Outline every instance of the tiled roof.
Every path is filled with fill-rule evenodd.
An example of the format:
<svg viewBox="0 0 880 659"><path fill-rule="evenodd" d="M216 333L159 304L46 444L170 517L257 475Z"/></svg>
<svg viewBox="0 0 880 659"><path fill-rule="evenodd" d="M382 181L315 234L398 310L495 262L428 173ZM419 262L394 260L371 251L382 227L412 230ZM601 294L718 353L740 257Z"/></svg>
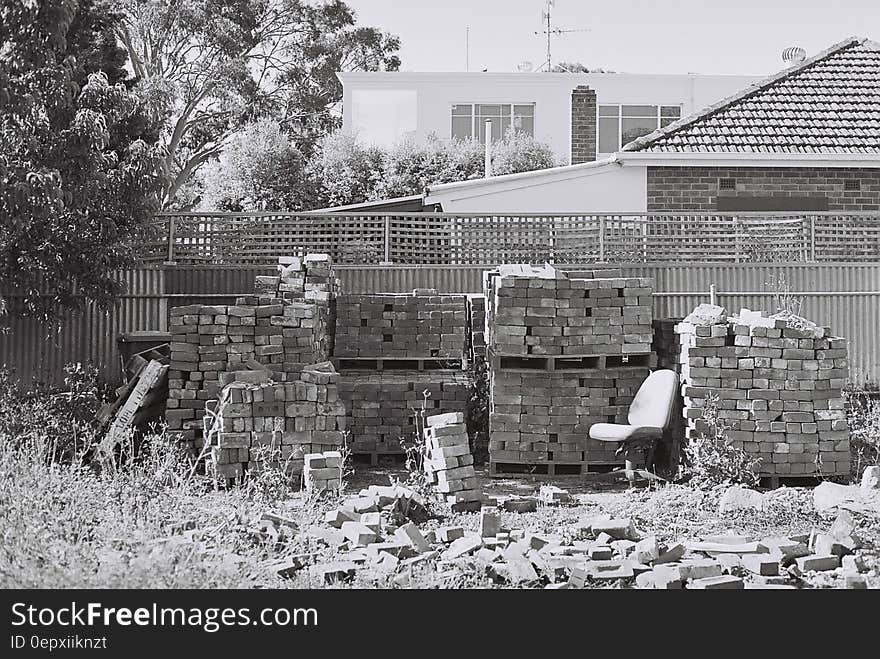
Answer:
<svg viewBox="0 0 880 659"><path fill-rule="evenodd" d="M665 152L784 153L806 154L855 153L871 154L880 153L880 44L866 39L850 38L793 67L755 84L733 96L626 145L622 151Z"/></svg>

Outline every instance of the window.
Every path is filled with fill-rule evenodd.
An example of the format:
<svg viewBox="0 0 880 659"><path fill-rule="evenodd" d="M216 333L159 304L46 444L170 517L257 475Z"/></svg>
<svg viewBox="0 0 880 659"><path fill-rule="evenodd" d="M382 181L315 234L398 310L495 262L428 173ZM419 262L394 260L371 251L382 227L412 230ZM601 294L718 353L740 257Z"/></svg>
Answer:
<svg viewBox="0 0 880 659"><path fill-rule="evenodd" d="M664 127L679 119L681 115L681 106L633 105L600 105L598 112L598 152L603 153L611 153L615 152L628 143L659 128Z"/></svg>
<svg viewBox="0 0 880 659"><path fill-rule="evenodd" d="M451 114L452 122L451 134L453 138L466 139L474 138L484 143L486 130L485 124L487 120L491 121L491 133L492 141L497 141L501 139L506 131L511 127L534 136L534 104L508 104L459 104L453 105Z"/></svg>

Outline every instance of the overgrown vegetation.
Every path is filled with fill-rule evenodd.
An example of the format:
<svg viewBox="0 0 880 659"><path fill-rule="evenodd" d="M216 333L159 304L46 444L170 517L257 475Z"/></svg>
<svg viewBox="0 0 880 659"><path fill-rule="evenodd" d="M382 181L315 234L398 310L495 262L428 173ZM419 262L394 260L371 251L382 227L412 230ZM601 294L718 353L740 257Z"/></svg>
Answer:
<svg viewBox="0 0 880 659"><path fill-rule="evenodd" d="M759 485L758 467L760 459L754 458L727 438L728 427L719 415L719 397L713 394L708 397L702 411L701 424L702 430L700 438L690 440L684 447L686 462L685 473L689 478L689 483L700 489L709 489L721 485L742 484L751 487Z"/></svg>
<svg viewBox="0 0 880 659"><path fill-rule="evenodd" d="M196 588L261 587L324 587L317 577L304 569L283 579L276 567L295 556L309 555L319 562L339 559L338 549L321 544L303 530L321 522L325 512L340 503L337 494L299 496L280 459L240 487L214 492L212 479L195 471L192 456L182 449L175 436L160 427L139 442L125 446L126 458L115 473L100 473L87 465L88 446L95 441L89 421L102 397L92 369L79 365L68 368L70 392L22 391L5 372L0 379L0 587ZM744 469L753 467L741 454L721 445L726 430L711 408L706 412L707 434L714 443L694 442L703 448L691 455L694 487L666 486L651 491L587 493L573 507L540 507L536 513L501 513L503 526L538 533L576 534L579 523L597 514L632 517L640 531L657 534L664 541L708 533L743 532L758 535L802 533L831 524L813 509L809 491L782 488L771 494L766 510L718 514L718 501L723 488L706 489L713 483L750 482ZM352 581L336 587L399 588L498 587L481 568L440 571L429 565L407 571L382 573L362 569ZM428 409L427 395L418 414L419 433L408 444L409 458L406 484L431 494L423 472L424 448L421 432ZM854 439L876 447L880 424L876 407L853 406ZM472 530L478 527L477 515L429 506L430 518L419 524L427 531L441 524L457 524ZM495 481L489 487L495 492L530 492L528 483ZM269 511L294 525L271 525L262 517ZM860 531L864 538L875 538L878 529L863 525ZM374 473L360 483L376 483Z"/></svg>
<svg viewBox="0 0 880 659"><path fill-rule="evenodd" d="M851 457L851 477L854 482L858 482L865 467L880 464L880 400L878 400L876 391L848 387L844 392L851 435L850 447Z"/></svg>
<svg viewBox="0 0 880 659"><path fill-rule="evenodd" d="M41 446L41 454L51 461L70 463L82 463L96 441L95 415L103 400L102 389L98 381L98 370L92 366L78 363L64 366L66 391L58 391L40 386L28 391L23 389L7 370L0 368L0 437L4 443L14 447L29 445Z"/></svg>

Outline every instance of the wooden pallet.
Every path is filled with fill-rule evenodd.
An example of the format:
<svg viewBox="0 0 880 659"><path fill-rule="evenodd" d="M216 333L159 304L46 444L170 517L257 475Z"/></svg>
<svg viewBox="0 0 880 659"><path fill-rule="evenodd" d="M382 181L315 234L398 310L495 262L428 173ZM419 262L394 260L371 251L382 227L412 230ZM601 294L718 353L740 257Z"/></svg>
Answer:
<svg viewBox="0 0 880 659"><path fill-rule="evenodd" d="M652 368L656 367L656 356L651 353L624 355L508 355L489 353L489 358L492 369L511 372L567 372L604 371L625 372L629 370Z"/></svg>
<svg viewBox="0 0 880 659"><path fill-rule="evenodd" d="M431 358L390 358L386 357L378 358L346 358L338 357L332 359L335 369L340 372L377 371L444 371L457 372L467 370L468 364L466 358L453 359Z"/></svg>
<svg viewBox="0 0 880 659"><path fill-rule="evenodd" d="M361 464L367 463L371 466L378 466L381 461L387 462L391 461L395 464L403 465L407 459L403 452L360 452L355 449L352 453L352 461Z"/></svg>
<svg viewBox="0 0 880 659"><path fill-rule="evenodd" d="M794 487L806 487L819 485L822 481L843 476L848 478L848 474L822 474L821 476L814 474L782 474L761 476L760 481L760 486L764 488L775 489L782 485Z"/></svg>
<svg viewBox="0 0 880 659"><path fill-rule="evenodd" d="M600 474L609 472L617 468L622 467L622 463L578 462L552 462L520 463L490 461L489 468L489 476L495 478L518 476L524 476L540 478L581 477L590 474Z"/></svg>

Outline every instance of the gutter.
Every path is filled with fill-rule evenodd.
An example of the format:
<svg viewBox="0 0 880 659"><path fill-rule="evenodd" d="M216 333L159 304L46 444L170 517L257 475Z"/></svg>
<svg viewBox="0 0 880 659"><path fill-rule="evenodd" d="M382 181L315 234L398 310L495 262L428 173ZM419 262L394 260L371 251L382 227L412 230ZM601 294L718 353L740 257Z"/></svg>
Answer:
<svg viewBox="0 0 880 659"><path fill-rule="evenodd" d="M642 152L638 151L628 152L615 153L615 160L622 164L638 165L723 167L728 166L757 167L793 167L812 168L821 167L844 168L880 168L880 154L839 153L817 154L808 153L758 152Z"/></svg>

